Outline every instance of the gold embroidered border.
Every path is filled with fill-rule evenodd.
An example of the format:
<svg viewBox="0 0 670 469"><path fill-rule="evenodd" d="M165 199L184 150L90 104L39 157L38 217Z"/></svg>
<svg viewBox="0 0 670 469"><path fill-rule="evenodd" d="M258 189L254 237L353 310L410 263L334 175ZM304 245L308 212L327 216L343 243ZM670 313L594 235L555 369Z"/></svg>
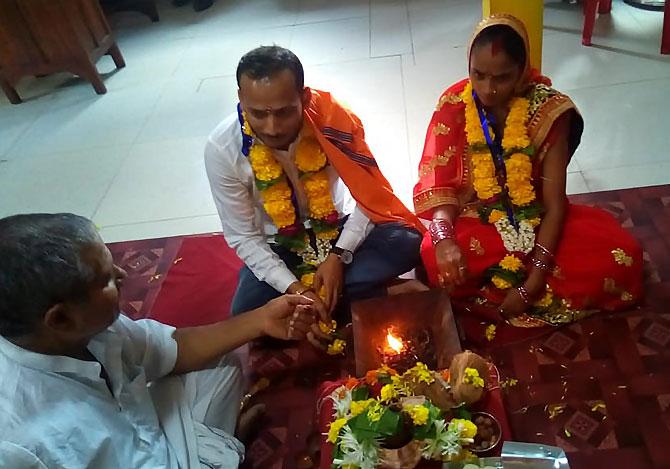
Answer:
<svg viewBox="0 0 670 469"><path fill-rule="evenodd" d="M559 94L548 99L532 117L528 125L529 134L531 138L532 145L538 150L542 145L554 123L562 114L572 109L578 113L578 110L570 98L564 95Z"/></svg>
<svg viewBox="0 0 670 469"><path fill-rule="evenodd" d="M414 201L415 211L419 216L423 213L427 212L437 207L444 205L459 205L459 200L455 190L452 188L433 188L414 195Z"/></svg>

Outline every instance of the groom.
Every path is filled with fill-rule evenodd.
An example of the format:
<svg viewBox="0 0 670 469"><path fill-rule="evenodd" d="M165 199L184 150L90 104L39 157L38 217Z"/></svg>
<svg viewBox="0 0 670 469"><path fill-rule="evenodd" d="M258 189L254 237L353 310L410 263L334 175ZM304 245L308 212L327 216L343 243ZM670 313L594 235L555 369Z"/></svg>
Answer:
<svg viewBox="0 0 670 469"><path fill-rule="evenodd" d="M212 192L221 220L226 240L244 262L232 308L235 314L252 309L284 293L297 293L310 297L322 312L332 313L342 296L347 301L386 295L388 282L420 264L419 250L423 228L420 222L395 196L390 185L381 172L364 139L364 129L358 117L335 101L329 93L305 87L303 67L295 54L281 46L255 48L241 58L237 70L238 93L240 104L238 112L220 123L210 136L205 149L205 163ZM286 180L297 224L307 227L307 234L314 246L316 233L310 227L311 192L305 190L305 173L298 170L296 163L296 149L302 139L314 139L327 158L325 169L328 187L337 216L335 223L340 233L329 246L325 258L318 260L312 285L306 284L298 266L305 261L295 251L276 241L277 227L264 208L263 189L250 163L249 152L255 144L269 149L272 164L281 164L281 182Z"/></svg>

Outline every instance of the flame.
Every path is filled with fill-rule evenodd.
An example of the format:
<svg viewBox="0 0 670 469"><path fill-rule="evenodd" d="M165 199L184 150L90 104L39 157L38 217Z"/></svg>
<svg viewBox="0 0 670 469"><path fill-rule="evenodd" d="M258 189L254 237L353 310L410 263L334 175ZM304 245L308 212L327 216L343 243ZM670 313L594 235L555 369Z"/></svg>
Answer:
<svg viewBox="0 0 670 469"><path fill-rule="evenodd" d="M404 350L405 346L402 340L398 337L394 336L391 329L388 329L386 338L388 347L389 349L397 354L402 352Z"/></svg>

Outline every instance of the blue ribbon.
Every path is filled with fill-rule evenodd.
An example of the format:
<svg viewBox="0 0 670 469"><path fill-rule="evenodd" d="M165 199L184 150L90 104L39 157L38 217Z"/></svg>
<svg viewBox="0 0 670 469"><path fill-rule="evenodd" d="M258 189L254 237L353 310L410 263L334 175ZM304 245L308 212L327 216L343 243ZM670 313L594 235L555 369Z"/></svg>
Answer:
<svg viewBox="0 0 670 469"><path fill-rule="evenodd" d="M492 156L498 177L498 181L501 186L503 193L503 204L508 218L513 227L518 231L519 225L510 202L507 189L505 183L507 178L506 167L503 154L502 139L498 135L494 140L491 136L489 126L495 125L495 121L493 115L487 115L473 88L472 95L479 115L480 123L482 129L489 149Z"/></svg>
<svg viewBox="0 0 670 469"><path fill-rule="evenodd" d="M240 102L237 106L238 118L241 126L242 142L242 152L245 156L249 156L250 149L253 143L253 137L244 133L244 118Z"/></svg>

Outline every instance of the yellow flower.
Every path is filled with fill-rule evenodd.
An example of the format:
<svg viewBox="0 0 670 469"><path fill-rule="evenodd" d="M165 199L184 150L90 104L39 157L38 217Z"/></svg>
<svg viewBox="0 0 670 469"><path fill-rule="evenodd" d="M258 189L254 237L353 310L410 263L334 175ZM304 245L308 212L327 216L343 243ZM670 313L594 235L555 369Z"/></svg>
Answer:
<svg viewBox="0 0 670 469"><path fill-rule="evenodd" d="M280 201L285 200L290 201L291 197L291 190L286 181L280 181L274 184L273 184L266 189L262 191L262 196L263 200L268 202L273 201Z"/></svg>
<svg viewBox="0 0 670 469"><path fill-rule="evenodd" d="M273 200L264 202L264 207L269 217L270 217L277 228L283 228L294 224L296 219L294 208L290 200Z"/></svg>
<svg viewBox="0 0 670 469"><path fill-rule="evenodd" d="M328 344L327 353L329 355L339 355L344 353L344 348L345 350L346 343L344 340L340 339L335 339L335 341L329 345Z"/></svg>
<svg viewBox="0 0 670 469"><path fill-rule="evenodd" d="M495 209L490 212L489 216L488 221L491 225L495 223L505 216L505 213L499 210Z"/></svg>
<svg viewBox="0 0 670 469"><path fill-rule="evenodd" d="M527 121L529 102L526 98L518 97L513 99L510 108L506 122L503 140L502 144L504 149L509 151L516 148L521 149L528 147L530 144L526 125Z"/></svg>
<svg viewBox="0 0 670 469"><path fill-rule="evenodd" d="M331 423L329 428L327 440L329 443L336 444L339 434L341 430L347 423L347 418L341 418L336 420Z"/></svg>
<svg viewBox="0 0 670 469"><path fill-rule="evenodd" d="M323 219L335 211L335 207L333 203L331 195L327 193L321 196L310 198L309 201L310 217L317 219Z"/></svg>
<svg viewBox="0 0 670 469"><path fill-rule="evenodd" d="M533 227L536 227L540 225L541 221L542 220L538 217L536 217L527 220L529 224Z"/></svg>
<svg viewBox="0 0 670 469"><path fill-rule="evenodd" d="M500 261L499 266L503 268L510 271L515 272L519 271L523 266L523 263L518 257L511 255L507 255Z"/></svg>
<svg viewBox="0 0 670 469"><path fill-rule="evenodd" d="M488 341L492 341L495 337L496 333L496 326L495 324L491 324L486 327L485 334L486 338Z"/></svg>
<svg viewBox="0 0 670 469"><path fill-rule="evenodd" d="M492 282L496 288L503 290L504 290L508 289L512 287L511 283L504 279L496 275L494 275L492 279Z"/></svg>
<svg viewBox="0 0 670 469"><path fill-rule="evenodd" d="M335 320L331 320L329 325L323 321L319 321L318 326L321 332L322 332L327 335L330 335L334 333L337 327L337 323ZM305 275L309 275L311 274L307 274Z"/></svg>
<svg viewBox="0 0 670 469"><path fill-rule="evenodd" d="M302 275L300 280L302 284L306 287L310 288L312 287L314 283L315 273L311 272L313 273L309 273Z"/></svg>
<svg viewBox="0 0 670 469"><path fill-rule="evenodd" d="M305 191L308 197L321 196L328 190L329 186L329 179L326 171L320 171L304 177L302 179Z"/></svg>
<svg viewBox="0 0 670 469"><path fill-rule="evenodd" d="M316 237L319 239L331 240L335 239L339 236L339 232L336 230L325 230L327 231L323 231L316 234Z"/></svg>
<svg viewBox="0 0 670 469"><path fill-rule="evenodd" d="M367 416L371 422L375 422L379 421L385 409L382 406L379 401L375 400L368 409Z"/></svg>
<svg viewBox="0 0 670 469"><path fill-rule="evenodd" d="M418 361L415 366L407 371L405 375L412 379L416 383L423 382L427 384L432 384L435 380L433 375L426 365Z"/></svg>
<svg viewBox="0 0 670 469"><path fill-rule="evenodd" d="M477 369L467 367L465 370L465 374L462 381L466 384L470 384L476 388L484 388L484 382L483 378L481 378Z"/></svg>
<svg viewBox="0 0 670 469"><path fill-rule="evenodd" d="M404 405L403 410L412 418L413 424L419 426L424 425L427 423L429 415L429 409L422 405Z"/></svg>
<svg viewBox="0 0 670 469"><path fill-rule="evenodd" d="M352 401L350 407L352 417L358 416L367 410L375 401L374 399L369 399L361 401Z"/></svg>
<svg viewBox="0 0 670 469"><path fill-rule="evenodd" d="M395 388L396 387L391 384L385 384L381 389L381 400L384 402L388 402L396 398L397 397L397 393Z"/></svg>
<svg viewBox="0 0 670 469"><path fill-rule="evenodd" d="M248 135L253 137L255 136L253 130L252 130L247 118L246 112L242 111L243 120L243 124L242 129L244 133Z"/></svg>
<svg viewBox="0 0 670 469"><path fill-rule="evenodd" d="M295 154L295 160L297 168L302 172L305 173L318 171L326 165L327 159L318 142L312 138L306 138L303 136L297 146Z"/></svg>
<svg viewBox="0 0 670 469"><path fill-rule="evenodd" d="M462 438L473 439L477 433L477 427L474 423L469 420L463 419L452 419L449 423L448 429L454 431L452 430L459 429L460 431L459 435L461 439Z"/></svg>
<svg viewBox="0 0 670 469"><path fill-rule="evenodd" d="M551 305L553 301L553 294L551 290L547 290L542 298L535 303L535 306L540 307L547 307Z"/></svg>
<svg viewBox="0 0 670 469"><path fill-rule="evenodd" d="M253 170L255 178L262 181L271 181L278 178L282 175L283 171L282 167L274 157L270 148L264 145L255 144L250 148L249 160Z"/></svg>

